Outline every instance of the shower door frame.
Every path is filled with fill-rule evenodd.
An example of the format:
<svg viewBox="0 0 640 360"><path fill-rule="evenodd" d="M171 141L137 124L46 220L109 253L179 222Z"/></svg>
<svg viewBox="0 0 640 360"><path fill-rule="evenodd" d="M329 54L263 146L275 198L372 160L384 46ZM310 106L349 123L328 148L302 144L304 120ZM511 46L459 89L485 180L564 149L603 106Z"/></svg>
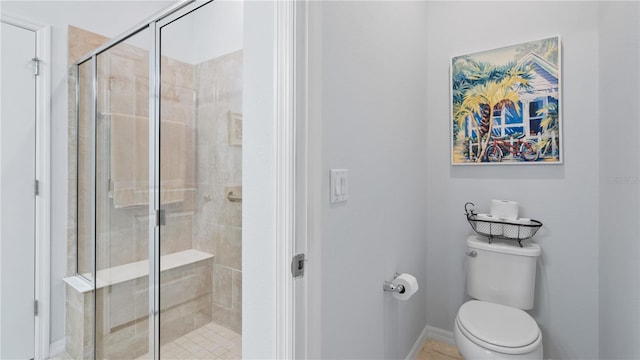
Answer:
<svg viewBox="0 0 640 360"><path fill-rule="evenodd" d="M268 238L273 241L275 268L268 271L274 281L276 304L268 318L275 331L270 356L277 358L294 358L297 354L306 357L308 344L307 317L307 279L293 279L290 270L290 262L296 250L306 248L306 222L301 221L306 211L307 201L296 197L296 187L301 185L296 176L306 162L306 153L296 164L296 152L305 146L306 133L297 132L296 123L299 117L306 122L307 103L297 109L296 104L302 100L295 95L306 88L306 38L297 39L295 34L306 26L307 1L276 1L261 3L273 9L270 19L274 32L271 36L274 41L274 67L272 71L274 86L272 96L274 136L271 140L275 143L272 171L276 181L270 193L275 196L275 221L274 232ZM95 49L77 60L73 65L77 75L80 64L92 60L97 67L97 56L144 30L149 29L152 38L149 51L149 152L150 156L149 171L150 200L149 205L149 350L155 360L160 358L160 266L159 262L160 246L160 158L160 32L162 27L212 1L184 0L169 7ZM95 251L97 238L94 230L92 242L92 269L93 279L88 279L96 295L95 275L96 271ZM93 70L93 104L97 102L97 72ZM297 223L302 224L303 232L296 232ZM95 170L92 190L96 193ZM249 345L243 341L243 352ZM76 96L76 117L79 104ZM96 342L94 327L94 358ZM257 5L245 3L245 8ZM76 81L76 95L79 86ZM94 105L94 121L96 117Z"/></svg>

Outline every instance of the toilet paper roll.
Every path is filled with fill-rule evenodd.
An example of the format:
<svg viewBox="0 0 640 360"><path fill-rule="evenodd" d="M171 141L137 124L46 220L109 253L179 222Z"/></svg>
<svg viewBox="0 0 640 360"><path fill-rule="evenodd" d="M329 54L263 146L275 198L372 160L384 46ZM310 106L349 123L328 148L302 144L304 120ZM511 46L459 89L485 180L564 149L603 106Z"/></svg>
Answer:
<svg viewBox="0 0 640 360"><path fill-rule="evenodd" d="M402 293L396 292L393 293L393 296L398 299L403 301L407 300L413 296L417 291L419 289L417 280L412 274L402 273L391 282L396 286L401 285L404 287L404 291Z"/></svg>
<svg viewBox="0 0 640 360"><path fill-rule="evenodd" d="M517 218L519 219L509 220L509 224L504 224L504 236L511 238L518 239L523 239L532 236L533 231L533 227L519 225L532 225L531 219L527 218Z"/></svg>
<svg viewBox="0 0 640 360"><path fill-rule="evenodd" d="M513 220L518 218L518 203L513 201L505 200L492 200L491 204L491 208L490 212L492 216L503 219Z"/></svg>
<svg viewBox="0 0 640 360"><path fill-rule="evenodd" d="M485 220L483 221L476 221L476 231L483 234L490 235L503 235L503 223L496 223L501 220L495 217L490 214L477 214L476 219L479 220ZM483 222L485 221L492 221L490 222Z"/></svg>

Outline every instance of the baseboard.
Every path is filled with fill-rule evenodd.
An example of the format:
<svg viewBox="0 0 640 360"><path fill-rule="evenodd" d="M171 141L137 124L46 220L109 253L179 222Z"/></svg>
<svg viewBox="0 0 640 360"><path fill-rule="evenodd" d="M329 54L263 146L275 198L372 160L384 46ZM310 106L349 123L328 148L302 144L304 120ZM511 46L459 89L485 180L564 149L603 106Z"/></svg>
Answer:
<svg viewBox="0 0 640 360"><path fill-rule="evenodd" d="M406 360L415 360L423 345L427 338L429 332L428 330L429 326L427 325L422 331L420 335L416 341L408 354L405 359Z"/></svg>
<svg viewBox="0 0 640 360"><path fill-rule="evenodd" d="M426 334L426 339L432 339L440 341L447 343L451 345L455 345L454 336L453 332L448 331L438 328L427 325L425 328Z"/></svg>
<svg viewBox="0 0 640 360"><path fill-rule="evenodd" d="M66 339L64 336L63 338L50 344L49 351L49 357L54 357L64 353L66 350Z"/></svg>

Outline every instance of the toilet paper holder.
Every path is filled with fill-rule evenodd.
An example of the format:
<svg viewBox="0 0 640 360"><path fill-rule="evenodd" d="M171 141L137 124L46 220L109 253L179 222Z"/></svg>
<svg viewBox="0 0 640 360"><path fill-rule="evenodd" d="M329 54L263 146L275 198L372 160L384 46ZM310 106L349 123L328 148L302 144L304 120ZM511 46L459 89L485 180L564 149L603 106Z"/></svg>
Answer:
<svg viewBox="0 0 640 360"><path fill-rule="evenodd" d="M404 293L405 289L403 285L399 284L397 285L393 283L388 281L384 281L383 286L383 291L393 292ZM396 272L394 275L394 279L401 275L400 274Z"/></svg>

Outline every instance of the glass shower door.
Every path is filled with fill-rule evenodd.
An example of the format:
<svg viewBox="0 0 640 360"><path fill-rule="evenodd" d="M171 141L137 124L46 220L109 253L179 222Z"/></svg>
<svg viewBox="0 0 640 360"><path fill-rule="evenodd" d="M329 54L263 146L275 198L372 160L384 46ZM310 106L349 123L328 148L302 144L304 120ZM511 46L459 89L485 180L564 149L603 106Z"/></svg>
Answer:
<svg viewBox="0 0 640 360"><path fill-rule="evenodd" d="M160 358L180 358L217 359L241 358L241 295L242 281L241 251L242 172L242 2L210 2L190 12L184 12L163 20L158 26L159 44L159 122L158 198L160 211L159 254Z"/></svg>
<svg viewBox="0 0 640 360"><path fill-rule="evenodd" d="M242 305L242 76L243 2L194 2L176 5L174 10L89 55L77 65L78 196L77 271L93 287L74 297L81 311L74 318L78 323L70 333L79 358L112 359L164 358L217 359L241 358Z"/></svg>
<svg viewBox="0 0 640 360"><path fill-rule="evenodd" d="M150 29L138 33L97 55L97 89L96 134L96 169L95 215L96 227L95 262L96 275L95 288L95 339L96 359L134 359L149 353L149 195L149 48L151 44Z"/></svg>

